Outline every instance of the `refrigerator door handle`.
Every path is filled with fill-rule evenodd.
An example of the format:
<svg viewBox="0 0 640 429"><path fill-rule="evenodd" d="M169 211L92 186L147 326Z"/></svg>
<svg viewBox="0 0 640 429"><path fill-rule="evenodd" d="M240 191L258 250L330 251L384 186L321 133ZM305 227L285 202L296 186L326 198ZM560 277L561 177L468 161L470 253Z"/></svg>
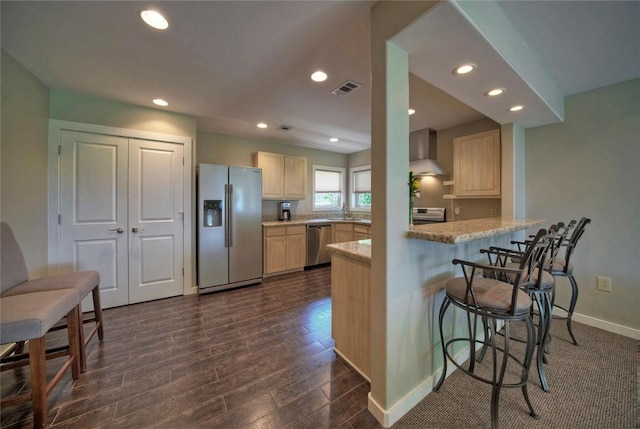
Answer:
<svg viewBox="0 0 640 429"><path fill-rule="evenodd" d="M227 220L228 232L228 247L233 247L233 226L232 222L233 216L233 184L229 184L228 187L229 190L228 195L228 216Z"/></svg>
<svg viewBox="0 0 640 429"><path fill-rule="evenodd" d="M225 193L225 215L226 221L224 227L224 242L225 248L229 247L229 233L228 224L227 224L229 220L229 191L228 186L230 186L226 184L224 185Z"/></svg>

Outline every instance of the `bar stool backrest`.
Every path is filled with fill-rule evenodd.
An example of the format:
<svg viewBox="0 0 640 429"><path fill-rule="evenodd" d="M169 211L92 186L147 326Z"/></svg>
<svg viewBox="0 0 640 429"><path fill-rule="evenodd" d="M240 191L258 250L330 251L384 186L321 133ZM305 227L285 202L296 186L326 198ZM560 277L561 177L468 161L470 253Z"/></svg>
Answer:
<svg viewBox="0 0 640 429"><path fill-rule="evenodd" d="M578 223L571 236L563 245L565 249L564 258L564 270L565 274L570 267L570 259L572 255L575 250L577 243L584 233L586 226L592 221L588 218L582 217Z"/></svg>
<svg viewBox="0 0 640 429"><path fill-rule="evenodd" d="M0 294L13 287L28 280L28 273L23 254L17 241L9 225L5 222L0 222L0 239L1 243L0 252L1 277L0 290Z"/></svg>

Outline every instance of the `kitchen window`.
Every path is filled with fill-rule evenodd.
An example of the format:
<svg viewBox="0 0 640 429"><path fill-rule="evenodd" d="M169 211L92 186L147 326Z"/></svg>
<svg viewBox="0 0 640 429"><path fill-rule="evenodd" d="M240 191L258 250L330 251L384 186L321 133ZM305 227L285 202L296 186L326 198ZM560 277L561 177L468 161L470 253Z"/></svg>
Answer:
<svg viewBox="0 0 640 429"><path fill-rule="evenodd" d="M355 167L350 169L351 183L351 209L357 211L371 211L371 165L364 165L366 166Z"/></svg>
<svg viewBox="0 0 640 429"><path fill-rule="evenodd" d="M313 203L313 211L324 211L341 210L345 198L344 193L345 188L344 183L345 169L338 167L323 166L313 165L313 188L314 192Z"/></svg>

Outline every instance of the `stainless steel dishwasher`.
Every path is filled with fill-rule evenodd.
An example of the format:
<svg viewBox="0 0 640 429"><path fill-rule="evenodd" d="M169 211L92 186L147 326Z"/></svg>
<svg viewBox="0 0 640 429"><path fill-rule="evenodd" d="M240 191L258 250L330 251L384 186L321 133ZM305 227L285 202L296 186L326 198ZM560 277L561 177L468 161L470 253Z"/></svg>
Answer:
<svg viewBox="0 0 640 429"><path fill-rule="evenodd" d="M326 245L331 243L332 235L332 228L331 224L319 224L315 225L307 225L307 249L306 266L312 266L330 262L330 255L326 247Z"/></svg>

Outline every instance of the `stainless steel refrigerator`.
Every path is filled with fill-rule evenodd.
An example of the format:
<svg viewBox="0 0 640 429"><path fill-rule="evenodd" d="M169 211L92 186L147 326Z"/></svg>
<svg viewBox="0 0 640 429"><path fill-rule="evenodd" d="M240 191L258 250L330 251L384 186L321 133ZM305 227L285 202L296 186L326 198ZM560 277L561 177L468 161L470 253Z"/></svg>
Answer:
<svg viewBox="0 0 640 429"><path fill-rule="evenodd" d="M262 282L262 208L261 191L262 171L258 168L235 167L222 165L198 164L198 231L197 244L198 254L197 258L198 286L200 293L210 292Z"/></svg>

